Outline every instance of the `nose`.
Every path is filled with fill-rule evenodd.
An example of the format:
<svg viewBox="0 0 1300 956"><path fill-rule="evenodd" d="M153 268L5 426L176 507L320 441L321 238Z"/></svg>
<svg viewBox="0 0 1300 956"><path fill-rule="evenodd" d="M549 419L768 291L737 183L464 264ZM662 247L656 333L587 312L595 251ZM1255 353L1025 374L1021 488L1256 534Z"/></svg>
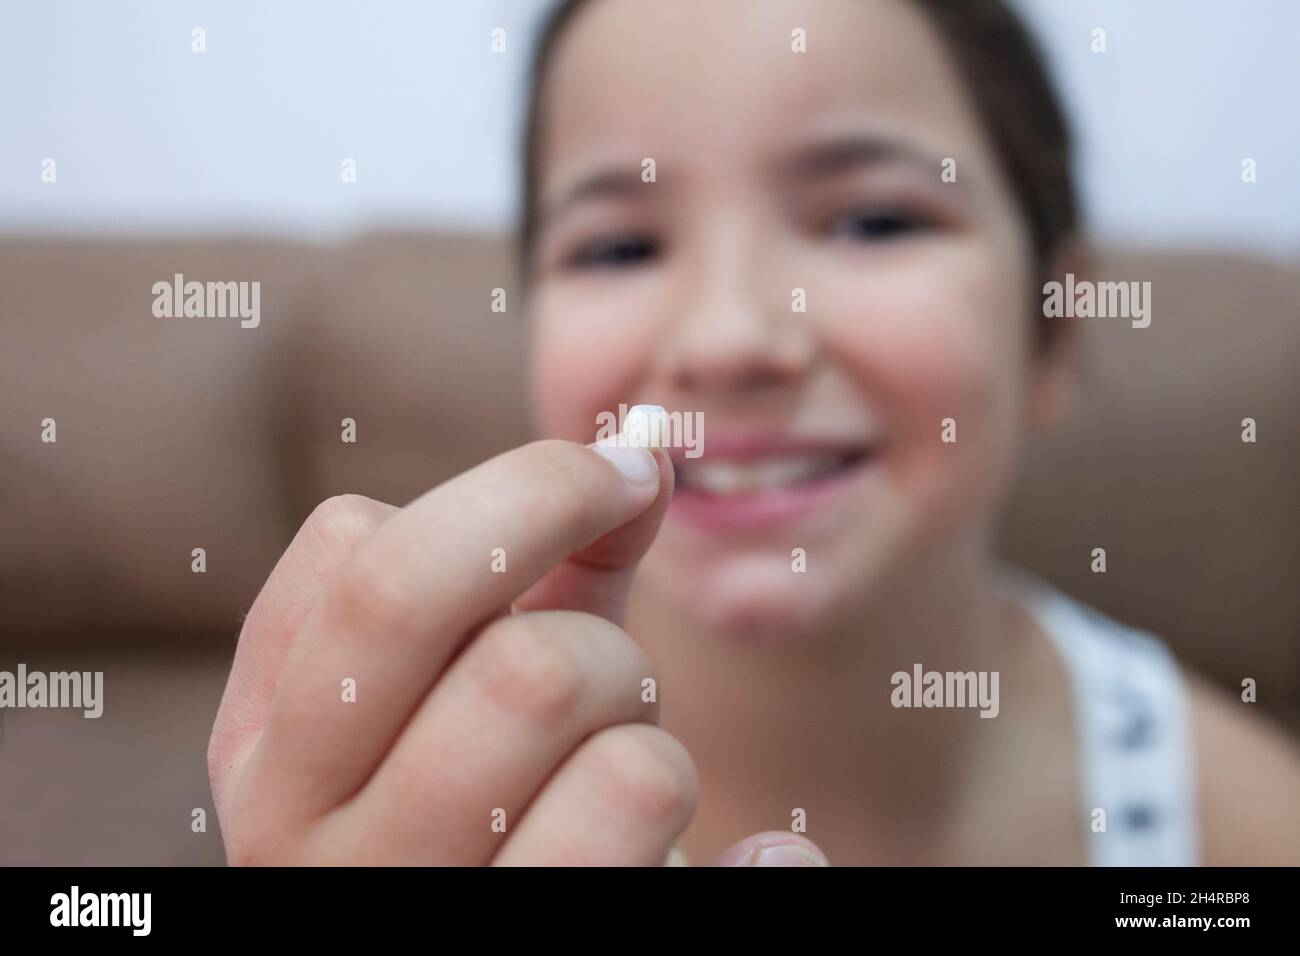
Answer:
<svg viewBox="0 0 1300 956"><path fill-rule="evenodd" d="M708 392L739 394L793 385L806 376L816 356L816 340L805 313L794 311L794 288L782 288L771 256L738 218L726 223L716 223L709 244L695 256L683 279L680 302L659 353L661 378L676 392L696 397Z"/></svg>

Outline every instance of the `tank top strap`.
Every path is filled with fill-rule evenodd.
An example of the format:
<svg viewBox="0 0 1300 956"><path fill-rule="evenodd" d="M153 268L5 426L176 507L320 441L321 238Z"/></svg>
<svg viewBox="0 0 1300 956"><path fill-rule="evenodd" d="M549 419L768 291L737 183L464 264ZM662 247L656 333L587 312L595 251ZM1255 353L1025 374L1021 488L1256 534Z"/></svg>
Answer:
<svg viewBox="0 0 1300 956"><path fill-rule="evenodd" d="M1069 597L1028 571L1005 567L999 576L1007 594L1033 617L1057 650L1068 672L1075 713L1089 861L1098 866L1189 866L1199 864L1200 851L1190 707L1184 680L1169 649L1153 635L1119 623Z"/></svg>

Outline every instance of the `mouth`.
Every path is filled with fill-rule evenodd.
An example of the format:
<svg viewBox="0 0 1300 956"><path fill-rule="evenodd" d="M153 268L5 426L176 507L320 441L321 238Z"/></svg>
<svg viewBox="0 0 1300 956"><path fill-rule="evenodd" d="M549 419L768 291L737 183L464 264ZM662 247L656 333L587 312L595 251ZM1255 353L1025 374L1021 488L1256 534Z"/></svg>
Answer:
<svg viewBox="0 0 1300 956"><path fill-rule="evenodd" d="M675 453L676 488L670 513L698 529L712 531L747 531L793 523L825 508L872 464L880 452L874 444L833 442L770 436L718 440L711 436L703 455L695 460Z"/></svg>

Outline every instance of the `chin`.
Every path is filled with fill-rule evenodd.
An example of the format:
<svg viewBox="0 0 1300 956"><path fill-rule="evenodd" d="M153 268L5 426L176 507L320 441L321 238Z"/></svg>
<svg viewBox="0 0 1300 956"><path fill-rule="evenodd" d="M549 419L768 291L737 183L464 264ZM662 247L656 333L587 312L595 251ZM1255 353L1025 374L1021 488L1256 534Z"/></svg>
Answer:
<svg viewBox="0 0 1300 956"><path fill-rule="evenodd" d="M842 580L843 574L825 567L798 573L792 569L792 558L786 553L779 554L718 556L708 567L697 561L672 561L662 554L648 576L657 595L669 596L680 614L711 639L734 644L779 648L810 645L832 631L836 622L846 620L848 603L860 601L863 591L860 580Z"/></svg>

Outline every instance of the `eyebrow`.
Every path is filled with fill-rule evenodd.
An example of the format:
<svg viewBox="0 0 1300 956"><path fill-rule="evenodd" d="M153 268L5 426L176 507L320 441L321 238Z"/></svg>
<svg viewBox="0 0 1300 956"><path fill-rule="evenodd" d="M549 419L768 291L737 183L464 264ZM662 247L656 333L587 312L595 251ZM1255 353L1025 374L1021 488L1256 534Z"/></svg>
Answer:
<svg viewBox="0 0 1300 956"><path fill-rule="evenodd" d="M921 149L894 139L870 135L848 134L817 142L798 151L788 166L788 172L796 179L812 179L844 173L862 167L899 163L932 171L937 182L941 166L940 159Z"/></svg>
<svg viewBox="0 0 1300 956"><path fill-rule="evenodd" d="M610 167L582 177L573 185L565 189L554 199L544 203L539 210L538 226L553 219L566 209L584 201L600 199L625 199L632 198L642 191L645 185L641 180L640 164L639 163L624 167Z"/></svg>
<svg viewBox="0 0 1300 956"><path fill-rule="evenodd" d="M894 139L874 135L850 134L830 138L799 149L788 166L788 173L795 179L817 179L845 173L861 167L899 163L932 171L937 179L940 168L940 159L921 149ZM541 205L537 221L539 226L555 218L563 211L581 202L599 199L629 199L650 195L643 191L639 164L622 167L608 167L582 177L552 200Z"/></svg>

